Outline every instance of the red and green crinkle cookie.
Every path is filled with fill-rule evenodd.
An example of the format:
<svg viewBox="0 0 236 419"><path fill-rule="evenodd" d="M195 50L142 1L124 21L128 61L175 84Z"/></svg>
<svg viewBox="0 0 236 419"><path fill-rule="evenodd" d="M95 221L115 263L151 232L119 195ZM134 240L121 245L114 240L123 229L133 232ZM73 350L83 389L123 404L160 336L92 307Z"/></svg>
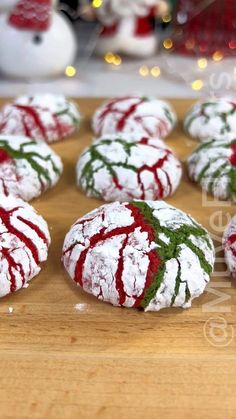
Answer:
<svg viewBox="0 0 236 419"><path fill-rule="evenodd" d="M145 138L139 135L139 142L131 142L129 134L121 134L108 137L104 136L99 139L91 146L84 151L79 160L77 166L77 181L79 186L85 191L88 196L93 197L102 198L106 201L123 201L135 199L148 199L152 200L165 198L173 193L179 185L182 173L181 163L170 149L166 148L165 144L161 140Z"/></svg>
<svg viewBox="0 0 236 419"><path fill-rule="evenodd" d="M232 100L224 98L219 99L209 100L204 102L200 102L194 105L187 114L185 118L184 125L186 132L192 137L197 139L202 142L207 141L213 138L222 138L229 134L236 132L236 102Z"/></svg>
<svg viewBox="0 0 236 419"><path fill-rule="evenodd" d="M154 137L163 139L168 136L174 127L177 119L176 114L169 104L169 103L155 98L138 96L125 96L111 99L98 108L93 117L92 122L93 131L97 137L106 134L114 134L118 132L134 133L137 132L144 136Z"/></svg>
<svg viewBox="0 0 236 419"><path fill-rule="evenodd" d="M52 187L57 183L63 170L63 166L60 157L46 144L42 142L38 142L27 137L5 136L0 134L0 193L4 194L8 196L10 194L28 201L39 196L43 192Z"/></svg>
<svg viewBox="0 0 236 419"><path fill-rule="evenodd" d="M230 134L227 140L214 139L203 144L196 148L195 150L188 159L188 169L190 178L201 185L202 189L220 199L236 202L236 135Z"/></svg>
<svg viewBox="0 0 236 419"><path fill-rule="evenodd" d="M73 102L69 101L62 95L42 94L38 94L34 96L23 96L18 98L12 103L5 106L0 112L0 133L7 135L20 135L25 136L50 143L58 141L71 135L78 129L80 122L80 114L76 106Z"/></svg>
<svg viewBox="0 0 236 419"><path fill-rule="evenodd" d="M1 268L0 283L0 298L6 295L14 292L27 285L28 282L40 272L40 264L47 260L49 246L51 241L47 223L30 205L23 201L12 196L7 197L0 194L0 233L1 237L0 246L0 264Z"/></svg>
<svg viewBox="0 0 236 419"><path fill-rule="evenodd" d="M63 262L66 269L76 284L99 299L110 303L115 306L134 307L149 311L157 311L163 308L172 307L190 308L192 300L203 293L208 282L213 269L215 254L212 241L207 231L188 215L162 201L134 201L130 203L121 203L117 202L105 205L93 211L77 221L71 228L65 239L63 249Z"/></svg>

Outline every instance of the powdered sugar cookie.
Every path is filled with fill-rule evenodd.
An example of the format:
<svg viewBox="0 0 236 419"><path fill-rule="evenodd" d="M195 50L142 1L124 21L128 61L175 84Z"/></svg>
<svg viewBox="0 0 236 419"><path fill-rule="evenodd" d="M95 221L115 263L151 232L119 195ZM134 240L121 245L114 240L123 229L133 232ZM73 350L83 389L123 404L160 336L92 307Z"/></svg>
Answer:
<svg viewBox="0 0 236 419"><path fill-rule="evenodd" d="M236 216L234 216L229 224L226 229L223 238L223 243L225 258L226 263L231 274L235 277L236 275Z"/></svg>
<svg viewBox="0 0 236 419"><path fill-rule="evenodd" d="M41 271L40 263L46 261L48 254L48 248L50 244L50 237L47 224L42 217L38 215L36 211L28 204L23 201L12 196L7 197L1 194L0 199L0 233L1 237L0 244L0 297L16 291L23 287L27 283Z"/></svg>
<svg viewBox="0 0 236 419"><path fill-rule="evenodd" d="M63 167L60 157L46 144L42 142L37 142L27 137L9 136L0 135L0 193L7 195L11 194L28 201L39 196L43 192L52 187L57 183L62 172Z"/></svg>
<svg viewBox="0 0 236 419"><path fill-rule="evenodd" d="M219 139L206 142L198 147L197 148L188 159L188 165L189 175L192 180L200 184L203 189L209 193L222 200L229 200L236 203L236 135L229 135L227 140L221 140Z"/></svg>
<svg viewBox="0 0 236 419"><path fill-rule="evenodd" d="M130 96L112 99L107 102L98 109L93 116L92 125L95 135L100 136L104 134L113 134L119 132L123 132L130 133L138 131L142 135L152 137L166 138L172 130L176 122L176 114L167 102L153 98Z"/></svg>
<svg viewBox="0 0 236 419"><path fill-rule="evenodd" d="M23 96L18 98L11 104L5 106L0 113L0 133L8 135L18 135L27 136L32 138L50 143L60 140L73 134L78 128L80 121L80 114L74 103L67 101L65 97L60 95L43 94L39 94L34 96Z"/></svg>
<svg viewBox="0 0 236 419"><path fill-rule="evenodd" d="M225 136L231 133L236 133L236 104L233 100L227 99L219 99L217 100L210 100L205 102L201 102L194 105L190 110L186 116L184 124L185 129L189 135L197 139L202 142L221 136Z"/></svg>
<svg viewBox="0 0 236 419"><path fill-rule="evenodd" d="M142 308L146 311L156 311L169 307L190 307L193 299L200 296L204 291L212 272L214 261L214 251L212 242L206 230L198 224L188 215L162 201L135 201L130 203L115 203L104 205L80 219L72 226L64 241L63 254L63 262L66 269L73 280L87 292L102 300L117 306Z"/></svg>
<svg viewBox="0 0 236 419"><path fill-rule="evenodd" d="M90 197L102 198L106 201L123 201L135 199L148 199L153 200L165 198L173 193L179 185L182 173L181 165L179 161L170 149L166 148L162 141L154 139L150 139L139 137L141 142L130 142L128 133L120 136L112 135L108 138L104 136L91 146L84 151L77 164L77 183L86 193Z"/></svg>

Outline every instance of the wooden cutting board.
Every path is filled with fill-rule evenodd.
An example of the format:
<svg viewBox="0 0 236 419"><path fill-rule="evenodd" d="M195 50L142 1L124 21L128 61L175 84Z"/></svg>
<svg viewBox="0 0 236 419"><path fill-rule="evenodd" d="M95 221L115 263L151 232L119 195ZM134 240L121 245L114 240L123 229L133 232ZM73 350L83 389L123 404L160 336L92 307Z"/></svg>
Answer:
<svg viewBox="0 0 236 419"><path fill-rule="evenodd" d="M71 224L79 217L103 203L99 200L86 198L75 186L75 163L83 148L90 143L92 134L89 123L92 113L102 100L96 99L77 99L84 117L82 127L76 136L52 147L60 154L64 163L64 174L56 187L32 203L49 224L52 236L52 244L48 261L42 268L41 274L31 282L28 288L0 300L0 418L45 418L50 419L117 418L122 419L161 418L236 418L236 354L234 334L236 326L236 283L224 274L225 269L220 248L222 232L229 216L235 213L233 205L210 201L209 197L203 199L201 190L190 182L185 175L180 188L168 202L189 213L214 234L219 262L216 266L218 273L212 280L212 287L187 310L172 309L154 313L144 313L134 310L115 308L87 295L75 286L64 271L60 262L63 239ZM185 136L181 127L183 115L191 104L190 100L172 100L181 122L167 142L183 161L196 144Z"/></svg>

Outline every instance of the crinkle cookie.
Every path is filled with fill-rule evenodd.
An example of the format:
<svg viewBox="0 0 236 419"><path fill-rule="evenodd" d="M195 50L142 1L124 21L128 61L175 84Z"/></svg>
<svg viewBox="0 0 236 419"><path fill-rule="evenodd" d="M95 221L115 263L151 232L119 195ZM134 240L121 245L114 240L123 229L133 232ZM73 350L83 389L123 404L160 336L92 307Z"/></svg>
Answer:
<svg viewBox="0 0 236 419"><path fill-rule="evenodd" d="M52 187L58 182L63 169L62 163L60 157L46 144L42 142L38 142L27 137L9 136L0 135L0 193L7 195L11 194L28 201L39 196L43 192Z"/></svg>
<svg viewBox="0 0 236 419"><path fill-rule="evenodd" d="M12 196L7 197L1 194L0 199L0 233L1 237L0 244L0 297L16 291L23 287L27 283L41 271L40 263L47 260L48 252L48 248L51 242L47 224L42 217L38 215L36 211L28 204L23 201Z"/></svg>
<svg viewBox="0 0 236 419"><path fill-rule="evenodd" d="M73 134L78 128L80 121L80 115L76 106L73 102L69 102L63 95L39 94L34 96L23 96L18 98L11 104L6 105L0 112L0 133L8 135L19 135L26 136L49 143L58 141Z"/></svg>
<svg viewBox="0 0 236 419"><path fill-rule="evenodd" d="M236 216L234 216L229 224L226 229L223 238L223 243L225 258L226 263L231 274L235 277L236 277Z"/></svg>
<svg viewBox="0 0 236 419"><path fill-rule="evenodd" d="M233 100L227 99L220 99L216 100L210 100L205 102L201 102L194 105L190 110L186 116L184 123L185 129L189 135L197 139L202 142L206 141L210 139L226 135L232 133L236 133L236 104Z"/></svg>
<svg viewBox="0 0 236 419"><path fill-rule="evenodd" d="M176 114L167 102L153 98L130 96L123 97L112 99L100 107L95 113L92 120L92 126L96 136L100 136L104 134L114 134L118 132L123 132L130 133L138 131L142 135L152 137L166 138L172 130L176 122Z"/></svg>
<svg viewBox="0 0 236 419"><path fill-rule="evenodd" d="M156 311L169 307L190 307L192 300L203 293L212 273L214 261L214 251L211 239L206 230L185 213L161 201L136 201L129 203L113 203L105 205L88 214L76 222L71 228L64 241L63 254L63 262L66 269L73 280L87 292L102 300L117 306L142 308L146 311Z"/></svg>
<svg viewBox="0 0 236 419"><path fill-rule="evenodd" d="M222 140L218 139L209 141L199 146L191 155L188 159L188 169L190 178L194 181L200 184L203 189L207 192L222 200L228 200L236 203L236 136L231 135L227 140Z"/></svg>
<svg viewBox="0 0 236 419"><path fill-rule="evenodd" d="M106 201L123 201L135 199L139 199L143 200L147 199L154 200L164 198L174 193L180 182L182 171L180 162L170 149L166 148L164 143L160 140L139 137L141 142L129 142L129 134L124 134L120 136L115 135L101 138L95 143L84 151L77 164L77 183L86 193L90 197L102 198Z"/></svg>

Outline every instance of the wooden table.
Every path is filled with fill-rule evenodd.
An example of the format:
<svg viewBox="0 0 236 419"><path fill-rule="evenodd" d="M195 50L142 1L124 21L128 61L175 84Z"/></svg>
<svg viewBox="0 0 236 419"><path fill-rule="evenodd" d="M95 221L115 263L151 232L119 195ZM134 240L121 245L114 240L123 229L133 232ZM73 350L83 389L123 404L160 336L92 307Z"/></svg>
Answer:
<svg viewBox="0 0 236 419"><path fill-rule="evenodd" d="M32 203L49 223L53 241L48 262L43 267L41 274L31 282L29 288L0 300L0 418L80 419L87 418L128 419L155 418L215 418L236 418L236 356L234 334L236 323L236 283L223 273L213 278L213 287L194 303L190 310L171 309L155 313L144 313L134 310L115 308L99 301L76 288L62 268L60 261L63 239L71 224L78 218L101 204L98 200L86 198L75 186L75 163L80 152L90 141L89 117L101 100L80 99L79 103L84 117L80 132L73 138L57 144L53 147L63 158L65 169L61 180L55 188ZM190 183L185 175L179 190L168 201L191 214L215 235L218 259L223 257L220 248L222 228L227 222L227 214L234 214L234 206L225 206L216 202L202 202L202 194L198 187ZM168 141L183 160L196 145L184 135L180 124ZM183 100L172 100L181 121L191 101ZM217 263L217 271L225 272L225 264ZM225 299L217 302L220 292ZM9 313L9 307L13 307L13 312Z"/></svg>

